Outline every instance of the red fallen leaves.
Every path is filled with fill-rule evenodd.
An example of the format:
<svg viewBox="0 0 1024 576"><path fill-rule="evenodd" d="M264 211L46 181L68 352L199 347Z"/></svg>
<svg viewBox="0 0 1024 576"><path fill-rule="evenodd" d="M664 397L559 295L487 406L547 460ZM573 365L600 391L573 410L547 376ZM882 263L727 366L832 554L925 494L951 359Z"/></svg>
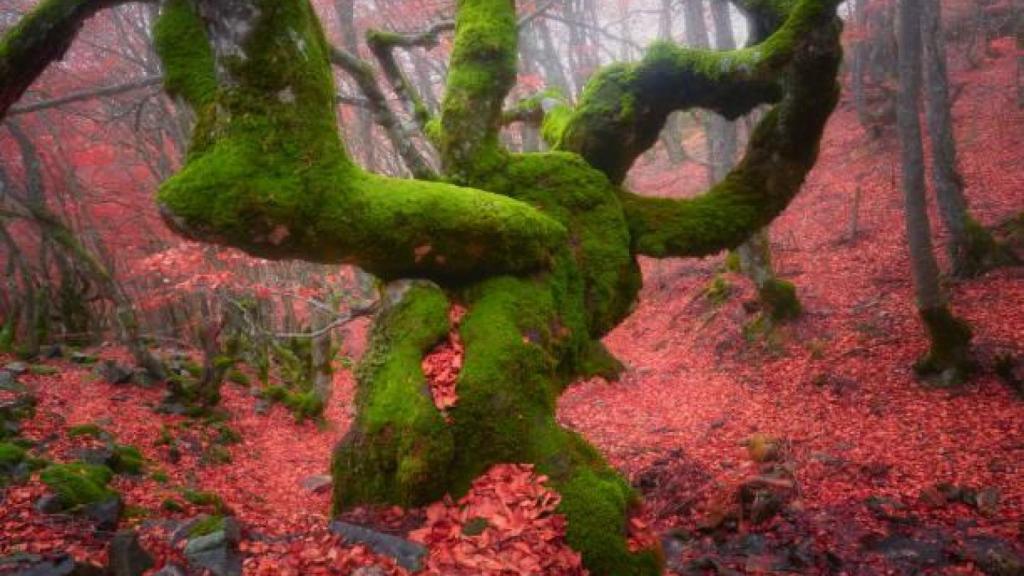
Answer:
<svg viewBox="0 0 1024 576"><path fill-rule="evenodd" d="M453 305L450 310L449 315L452 327L447 339L423 358L421 365L423 372L429 383L433 399L437 408L443 412L455 405L458 399L456 388L457 379L462 366L464 350L458 332L458 326L466 310L458 305Z"/></svg>
<svg viewBox="0 0 1024 576"><path fill-rule="evenodd" d="M497 465L473 482L470 492L456 504L448 500L431 505L426 511L426 526L410 533L410 539L422 543L431 550L426 566L430 573L449 576L472 575L514 575L579 576L587 573L582 567L580 556L564 542L565 518L555 513L561 496L543 485L547 478L534 472L532 465L518 464Z"/></svg>

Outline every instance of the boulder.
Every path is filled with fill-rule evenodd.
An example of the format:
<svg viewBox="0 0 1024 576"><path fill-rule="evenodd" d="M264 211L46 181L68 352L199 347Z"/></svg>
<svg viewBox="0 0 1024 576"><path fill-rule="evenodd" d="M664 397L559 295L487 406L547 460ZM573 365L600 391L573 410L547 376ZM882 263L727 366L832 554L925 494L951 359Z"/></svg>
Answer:
<svg viewBox="0 0 1024 576"><path fill-rule="evenodd" d="M110 576L140 576L155 565L151 555L140 545L137 532L132 531L119 531L108 545L108 572Z"/></svg>
<svg viewBox="0 0 1024 576"><path fill-rule="evenodd" d="M83 509L85 516L96 523L96 528L101 530L111 531L116 529L123 510L123 504L120 496L116 496L97 502L86 504Z"/></svg>
<svg viewBox="0 0 1024 576"><path fill-rule="evenodd" d="M313 475L305 478L300 482L301 486L306 490L313 493L321 493L328 490L332 484L331 476L327 475Z"/></svg>
<svg viewBox="0 0 1024 576"><path fill-rule="evenodd" d="M26 362L16 361L7 364L4 368L7 371L15 375L21 375L26 374L29 370L29 366Z"/></svg>
<svg viewBox="0 0 1024 576"><path fill-rule="evenodd" d="M237 549L237 541L232 541L230 530L220 530L209 534L190 539L185 549L185 555L191 565L198 568L208 570L216 576L240 576L242 572L242 558Z"/></svg>
<svg viewBox="0 0 1024 576"><path fill-rule="evenodd" d="M340 521L332 521L329 526L331 532L340 536L350 544L364 544L378 554L391 557L402 567L413 572L420 570L427 552L426 548L416 543L394 536L382 533L360 526Z"/></svg>
<svg viewBox="0 0 1024 576"><path fill-rule="evenodd" d="M98 358L78 351L74 351L76 352L72 352L69 358L71 362L78 364L92 364L96 362Z"/></svg>
<svg viewBox="0 0 1024 576"><path fill-rule="evenodd" d="M115 385L126 384L132 381L134 373L131 368L123 366L112 360L105 360L97 365L95 372L107 382Z"/></svg>
<svg viewBox="0 0 1024 576"><path fill-rule="evenodd" d="M175 564L167 564L151 576L187 576L186 571L182 568Z"/></svg>
<svg viewBox="0 0 1024 576"><path fill-rule="evenodd" d="M0 370L0 390L21 394L27 391L27 388L16 380L15 374L7 370Z"/></svg>
<svg viewBox="0 0 1024 576"><path fill-rule="evenodd" d="M16 576L103 576L104 572L102 568L92 564L76 562L70 555L66 554L40 556L42 555L20 553L0 559L0 573Z"/></svg>

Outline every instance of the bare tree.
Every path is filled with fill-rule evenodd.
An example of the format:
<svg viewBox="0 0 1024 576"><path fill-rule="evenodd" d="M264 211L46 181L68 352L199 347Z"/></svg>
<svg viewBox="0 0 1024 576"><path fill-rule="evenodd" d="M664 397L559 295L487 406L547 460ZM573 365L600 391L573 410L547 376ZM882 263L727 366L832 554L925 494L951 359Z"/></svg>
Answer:
<svg viewBox="0 0 1024 576"><path fill-rule="evenodd" d="M900 0L898 26L899 91L897 105L899 139L901 148L902 182L907 236L918 311L927 329L930 340L930 351L914 366L922 375L939 374L944 382L954 383L963 380L970 368L970 348L971 332L966 323L952 314L940 282L938 265L934 255L926 202L924 157L919 112L922 48L921 22L923 13L921 0Z"/></svg>

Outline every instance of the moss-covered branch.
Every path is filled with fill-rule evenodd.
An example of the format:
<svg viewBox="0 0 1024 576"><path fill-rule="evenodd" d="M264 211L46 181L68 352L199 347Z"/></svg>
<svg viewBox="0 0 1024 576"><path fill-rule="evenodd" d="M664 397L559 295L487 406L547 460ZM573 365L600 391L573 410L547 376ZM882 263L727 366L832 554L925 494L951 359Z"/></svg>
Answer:
<svg viewBox="0 0 1024 576"><path fill-rule="evenodd" d="M630 226L634 251L651 256L702 256L738 246L755 231L766 225L785 208L798 191L815 160L825 124L838 99L838 88L835 79L841 56L839 41L840 24L833 15L834 5L831 0L803 0L774 38L799 20L800 35L792 37L794 51L781 79L782 100L758 125L742 160L723 181L704 194L692 199L649 198L623 192L622 199Z"/></svg>
<svg viewBox="0 0 1024 576"><path fill-rule="evenodd" d="M62 58L85 21L101 10L116 5L126 3L132 0L45 0L16 24L0 41L0 119L4 118L7 111L50 64Z"/></svg>
<svg viewBox="0 0 1024 576"><path fill-rule="evenodd" d="M697 107L711 110L731 119L746 113L760 104L775 102L782 96L777 78L796 52L806 45L808 36L816 27L828 24L834 11L835 0L806 0L796 4L786 21L761 43L742 49L720 52L687 48L666 41L653 45L639 63L612 65L601 70L588 83L576 109L545 121L545 137L558 149L577 152L616 183L621 182L637 157L656 142L669 114L675 111Z"/></svg>
<svg viewBox="0 0 1024 576"><path fill-rule="evenodd" d="M350 262L384 278L421 277L451 281L505 272L520 273L548 266L553 248L565 241L565 228L527 204L489 193L440 183L386 178L363 172L349 158L337 132L329 46L307 0L263 0L199 1L197 13L186 0L171 0L157 26L157 47L167 69L168 90L182 95L196 110L198 121L185 168L162 185L158 199L168 224L189 237L233 245L267 258L294 257L316 262ZM213 42L196 42L201 33ZM235 28L221 29L229 21Z"/></svg>

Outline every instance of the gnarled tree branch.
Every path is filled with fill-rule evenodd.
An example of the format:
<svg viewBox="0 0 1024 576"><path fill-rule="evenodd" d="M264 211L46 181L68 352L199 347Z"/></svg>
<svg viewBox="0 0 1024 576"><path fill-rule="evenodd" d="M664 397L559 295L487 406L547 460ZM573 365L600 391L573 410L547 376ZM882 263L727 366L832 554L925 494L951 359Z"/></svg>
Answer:
<svg viewBox="0 0 1024 576"><path fill-rule="evenodd" d="M45 0L40 5L22 19L0 42L0 119L4 118L8 110L51 63L62 58L85 21L101 10L113 6L126 3L133 0Z"/></svg>

